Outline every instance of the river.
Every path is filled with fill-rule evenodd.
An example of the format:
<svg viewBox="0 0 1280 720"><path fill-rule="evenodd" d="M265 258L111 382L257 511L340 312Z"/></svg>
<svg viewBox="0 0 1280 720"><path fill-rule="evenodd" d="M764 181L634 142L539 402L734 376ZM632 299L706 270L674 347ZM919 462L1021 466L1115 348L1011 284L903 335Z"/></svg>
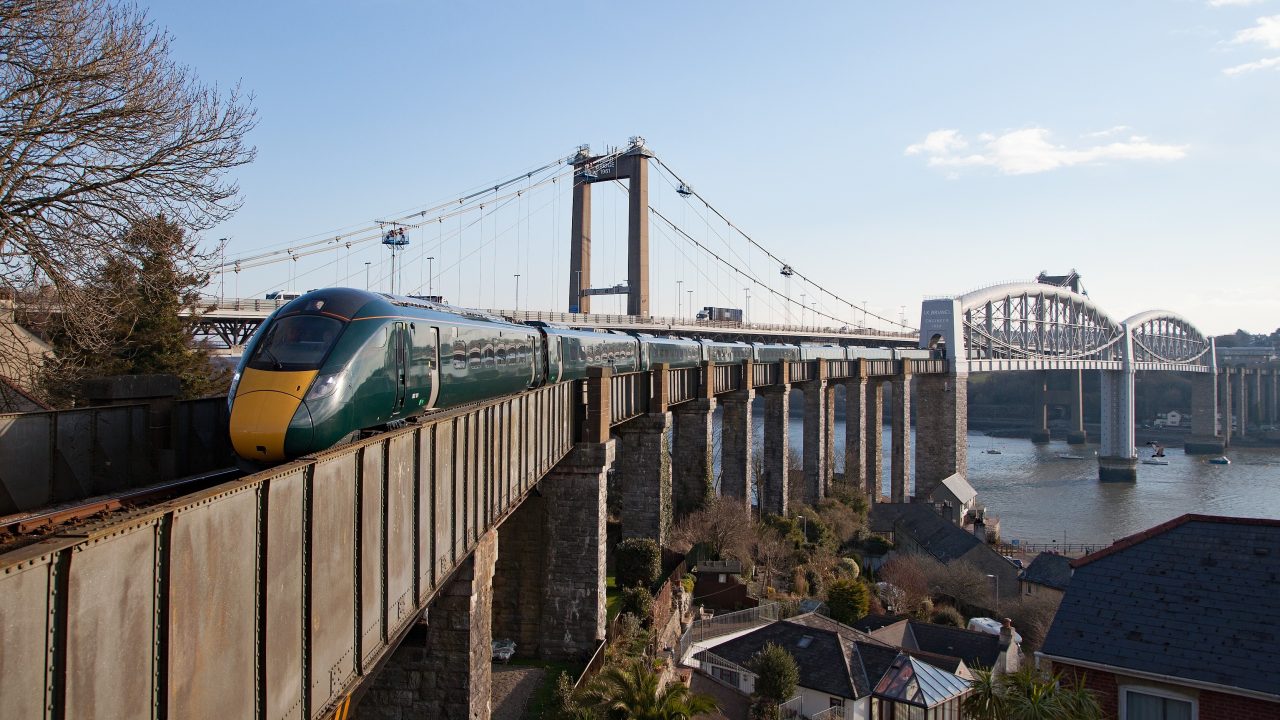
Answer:
<svg viewBox="0 0 1280 720"><path fill-rule="evenodd" d="M1104 544L1158 524L1187 512L1280 519L1280 448L1230 448L1231 466L1208 465L1203 457L1185 455L1180 448L1167 450L1168 466L1139 465L1137 483L1104 483L1097 481L1096 445L1068 446L1063 440L1036 446L1028 440L998 439L970 432L968 479L978 493L978 500L1000 519L1004 541ZM835 462L837 472L844 472L844 423L838 418L835 429ZM803 448L802 419L792 415L790 437L793 448ZM762 442L763 418L758 415L754 424L757 452ZM887 454L882 483L884 495L889 493ZM1083 460L1061 460L1056 453L1085 455ZM890 430L884 429L884 448L890 448ZM987 449L998 449L1002 454L986 454Z"/></svg>

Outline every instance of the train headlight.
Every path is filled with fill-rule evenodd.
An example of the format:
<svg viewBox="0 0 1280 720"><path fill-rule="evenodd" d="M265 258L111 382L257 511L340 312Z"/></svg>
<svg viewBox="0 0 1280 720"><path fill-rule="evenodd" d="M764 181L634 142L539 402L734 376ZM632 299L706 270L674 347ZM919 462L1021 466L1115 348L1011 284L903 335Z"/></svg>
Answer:
<svg viewBox="0 0 1280 720"><path fill-rule="evenodd" d="M341 383L342 373L334 373L317 376L312 384L303 401L310 401L322 399L332 394L337 390Z"/></svg>
<svg viewBox="0 0 1280 720"><path fill-rule="evenodd" d="M233 375L229 386L227 398L228 410L232 407L238 388L241 377L241 372L237 370Z"/></svg>

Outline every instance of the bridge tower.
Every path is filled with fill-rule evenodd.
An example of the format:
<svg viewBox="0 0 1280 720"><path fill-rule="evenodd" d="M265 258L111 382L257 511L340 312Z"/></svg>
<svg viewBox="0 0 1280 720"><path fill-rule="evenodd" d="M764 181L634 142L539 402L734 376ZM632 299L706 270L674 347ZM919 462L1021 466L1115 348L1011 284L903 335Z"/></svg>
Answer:
<svg viewBox="0 0 1280 720"><path fill-rule="evenodd" d="M574 160L575 169L572 206L568 311L572 313L590 313L592 294L615 294L613 288L599 293L591 291L591 185L597 182L628 179L628 251L627 314L641 316L649 315L649 234L648 159L654 156L645 146L643 138L634 137L628 150L615 157L591 155L586 145L582 146Z"/></svg>

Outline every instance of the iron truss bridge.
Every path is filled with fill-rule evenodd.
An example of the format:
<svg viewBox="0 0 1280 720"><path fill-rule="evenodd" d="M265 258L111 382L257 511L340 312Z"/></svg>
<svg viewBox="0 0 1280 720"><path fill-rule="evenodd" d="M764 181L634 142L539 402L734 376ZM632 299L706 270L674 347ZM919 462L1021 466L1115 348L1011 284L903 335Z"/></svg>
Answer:
<svg viewBox="0 0 1280 720"><path fill-rule="evenodd" d="M952 298L928 299L922 305L921 347L963 347L963 356L969 372L1069 369L1110 370L1160 370L1186 372L1215 372L1213 342L1186 319L1170 311L1150 310L1117 322L1087 297L1068 288L1038 283L1014 283L993 286Z"/></svg>

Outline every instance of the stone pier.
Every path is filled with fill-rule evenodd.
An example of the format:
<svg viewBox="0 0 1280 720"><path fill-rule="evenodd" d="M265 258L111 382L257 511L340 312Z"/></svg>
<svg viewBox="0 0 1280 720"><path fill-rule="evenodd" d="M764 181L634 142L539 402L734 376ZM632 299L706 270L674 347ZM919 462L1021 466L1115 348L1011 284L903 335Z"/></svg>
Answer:
<svg viewBox="0 0 1280 720"><path fill-rule="evenodd" d="M1217 389L1214 376L1208 373L1198 373L1191 376L1191 434L1184 443L1184 453L1189 454L1202 454L1221 455L1224 450L1224 441L1218 433L1216 418L1217 404Z"/></svg>
<svg viewBox="0 0 1280 720"><path fill-rule="evenodd" d="M1134 373L1131 369L1101 371L1102 440L1098 458L1100 481L1137 481L1137 461L1133 419Z"/></svg>
<svg viewBox="0 0 1280 720"><path fill-rule="evenodd" d="M460 565L425 613L425 620L413 628L383 667L351 717L361 720L398 720L420 717L447 720L486 720L491 714L491 626L492 582L499 544L497 531L490 531L481 536L471 556Z"/></svg>
<svg viewBox="0 0 1280 720"><path fill-rule="evenodd" d="M1031 442L1038 444L1047 444L1050 440L1050 434L1048 426L1049 371L1037 371L1034 386L1034 405L1033 426L1031 432Z"/></svg>
<svg viewBox="0 0 1280 720"><path fill-rule="evenodd" d="M892 378L891 447L890 471L891 477L892 502L897 503L907 502L909 495L908 489L911 479L912 442L910 421L911 417L911 388L912 374L909 359L903 359L901 372Z"/></svg>
<svg viewBox="0 0 1280 720"><path fill-rule="evenodd" d="M1217 418L1218 427L1225 447L1230 447L1233 433L1233 417L1232 368L1227 365L1219 369L1217 378L1218 386L1218 400L1220 407Z"/></svg>
<svg viewBox="0 0 1280 720"><path fill-rule="evenodd" d="M1084 424L1083 379L1083 371L1078 369L1071 372L1070 392L1072 405L1071 410L1071 420L1072 426L1067 433L1067 443L1074 445L1082 445L1087 443L1087 434Z"/></svg>
<svg viewBox="0 0 1280 720"><path fill-rule="evenodd" d="M672 522L672 474L669 438L673 415L669 411L642 415L612 429L617 438L617 463L615 469L615 481L621 493L621 530L623 539L641 537L653 539L660 545L666 545Z"/></svg>
<svg viewBox="0 0 1280 720"><path fill-rule="evenodd" d="M704 363L699 398L675 406L674 413L672 478L674 499L674 518L678 520L691 512L701 509L715 496L714 477L714 413L717 403L711 381L713 372L709 363Z"/></svg>
<svg viewBox="0 0 1280 720"><path fill-rule="evenodd" d="M866 461L867 482L871 490L871 503L878 502L882 496L883 454L883 411L884 393L883 382L877 378L872 378L866 385L865 407L866 415L866 432L864 445Z"/></svg>
<svg viewBox="0 0 1280 720"><path fill-rule="evenodd" d="M790 388L786 362L779 365L783 375L780 384L764 387L759 391L765 402L765 420L762 465L759 481L759 501L761 514L774 514L786 517L789 511L788 482L790 468L789 425L789 410Z"/></svg>
<svg viewBox="0 0 1280 720"><path fill-rule="evenodd" d="M967 474L967 375L916 375L912 401L916 408L916 498L927 498L944 479L956 473Z"/></svg>
<svg viewBox="0 0 1280 720"><path fill-rule="evenodd" d="M719 400L723 408L721 435L721 497L742 504L749 509L751 505L751 485L754 472L753 453L753 430L752 403L756 394L750 387L750 365L746 369L747 388L722 395Z"/></svg>
<svg viewBox="0 0 1280 720"><path fill-rule="evenodd" d="M878 495L867 471L867 454L865 448L868 429L867 394L868 384L865 367L860 361L858 365L859 378L845 382L846 394L845 401L845 459L844 480L852 488L859 489L868 497Z"/></svg>
<svg viewBox="0 0 1280 720"><path fill-rule="evenodd" d="M796 384L804 393L805 405L803 423L803 465L805 496L802 500L813 507L825 497L830 485L832 471L829 454L830 446L828 441L832 428L829 416L831 407L828 389L826 362L820 360L817 364L818 374L813 380Z"/></svg>
<svg viewBox="0 0 1280 720"><path fill-rule="evenodd" d="M1236 372L1237 385L1234 394L1236 408L1237 428L1237 434L1243 438L1247 436L1249 423L1249 397L1248 378L1251 373L1248 368L1240 367Z"/></svg>

